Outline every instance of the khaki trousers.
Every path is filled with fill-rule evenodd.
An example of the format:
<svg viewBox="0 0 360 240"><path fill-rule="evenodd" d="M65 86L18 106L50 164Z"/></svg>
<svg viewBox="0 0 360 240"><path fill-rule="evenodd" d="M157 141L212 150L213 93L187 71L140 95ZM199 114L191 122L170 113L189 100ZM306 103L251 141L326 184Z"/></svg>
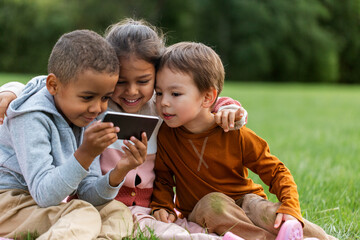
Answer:
<svg viewBox="0 0 360 240"><path fill-rule="evenodd" d="M120 239L126 236L130 236L133 230L133 222L131 212L123 203L113 200L106 204L96 207L85 201L76 199L69 202L45 208L39 207L28 192L22 190L13 189L9 190L0 190L0 237L15 238L19 239L24 238L26 234L35 232L40 235L37 239L41 240L48 239L77 239L81 240L100 239Z"/></svg>
<svg viewBox="0 0 360 240"><path fill-rule="evenodd" d="M202 226L207 228L210 233L215 233L219 235L223 235L226 232L230 231L239 236L247 240L258 239L274 240L278 233L278 229L273 228L277 210L281 203L273 203L255 194L247 194L236 202L231 198L222 193L214 192L206 195L196 204L193 210L188 217L189 221L195 222ZM336 239L334 237L327 235L323 229L316 225L304 219L304 238L311 237L315 237L321 240Z"/></svg>

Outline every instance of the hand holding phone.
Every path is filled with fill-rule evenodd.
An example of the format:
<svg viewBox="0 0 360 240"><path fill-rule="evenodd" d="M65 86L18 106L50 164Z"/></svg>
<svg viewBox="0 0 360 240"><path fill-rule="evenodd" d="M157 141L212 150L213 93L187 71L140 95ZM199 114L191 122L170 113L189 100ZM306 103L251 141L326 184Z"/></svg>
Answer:
<svg viewBox="0 0 360 240"><path fill-rule="evenodd" d="M129 140L132 135L141 141L141 133L146 131L147 139L151 139L150 138L156 126L159 121L159 118L155 116L136 114L117 112L107 111L103 119L103 122L112 122L116 126L120 127L120 132L117 133L119 139L125 139Z"/></svg>

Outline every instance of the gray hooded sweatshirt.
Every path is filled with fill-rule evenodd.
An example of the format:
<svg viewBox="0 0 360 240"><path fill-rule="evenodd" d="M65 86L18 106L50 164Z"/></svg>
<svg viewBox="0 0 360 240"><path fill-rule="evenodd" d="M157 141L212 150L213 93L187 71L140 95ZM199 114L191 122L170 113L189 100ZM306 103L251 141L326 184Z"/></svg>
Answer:
<svg viewBox="0 0 360 240"><path fill-rule="evenodd" d="M48 92L45 86L46 76L41 76L31 80L26 86L21 95L10 104L4 124L0 126L0 189L22 189L28 191L40 207L45 207L57 205L69 195L76 193L82 199L96 205L104 204L116 196L121 185L115 187L109 186L109 173L102 176L99 163L99 156L94 160L88 171L84 169L74 157L74 153L82 141L84 128L74 127L72 129L55 107L53 96Z"/></svg>

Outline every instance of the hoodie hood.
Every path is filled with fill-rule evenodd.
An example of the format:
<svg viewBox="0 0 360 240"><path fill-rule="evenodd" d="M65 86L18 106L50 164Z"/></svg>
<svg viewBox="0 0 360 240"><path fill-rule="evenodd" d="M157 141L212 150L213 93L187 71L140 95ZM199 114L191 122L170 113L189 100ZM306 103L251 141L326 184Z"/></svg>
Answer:
<svg viewBox="0 0 360 240"><path fill-rule="evenodd" d="M28 112L36 111L40 111L49 113L55 115L62 116L56 109L53 96L49 93L46 87L46 80L47 76L45 75L43 76L39 76L32 79L27 83L24 89L18 98L11 102L7 111L7 117L10 121L10 119Z"/></svg>

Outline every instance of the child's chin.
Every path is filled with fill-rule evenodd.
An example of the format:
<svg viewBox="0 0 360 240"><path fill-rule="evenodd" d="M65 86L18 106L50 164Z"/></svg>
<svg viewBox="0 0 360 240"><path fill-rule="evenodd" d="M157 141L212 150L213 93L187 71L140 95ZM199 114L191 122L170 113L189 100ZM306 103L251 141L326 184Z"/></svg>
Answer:
<svg viewBox="0 0 360 240"><path fill-rule="evenodd" d="M181 126L181 124L173 123L174 122L169 122L165 120L165 123L171 128L176 128Z"/></svg>

